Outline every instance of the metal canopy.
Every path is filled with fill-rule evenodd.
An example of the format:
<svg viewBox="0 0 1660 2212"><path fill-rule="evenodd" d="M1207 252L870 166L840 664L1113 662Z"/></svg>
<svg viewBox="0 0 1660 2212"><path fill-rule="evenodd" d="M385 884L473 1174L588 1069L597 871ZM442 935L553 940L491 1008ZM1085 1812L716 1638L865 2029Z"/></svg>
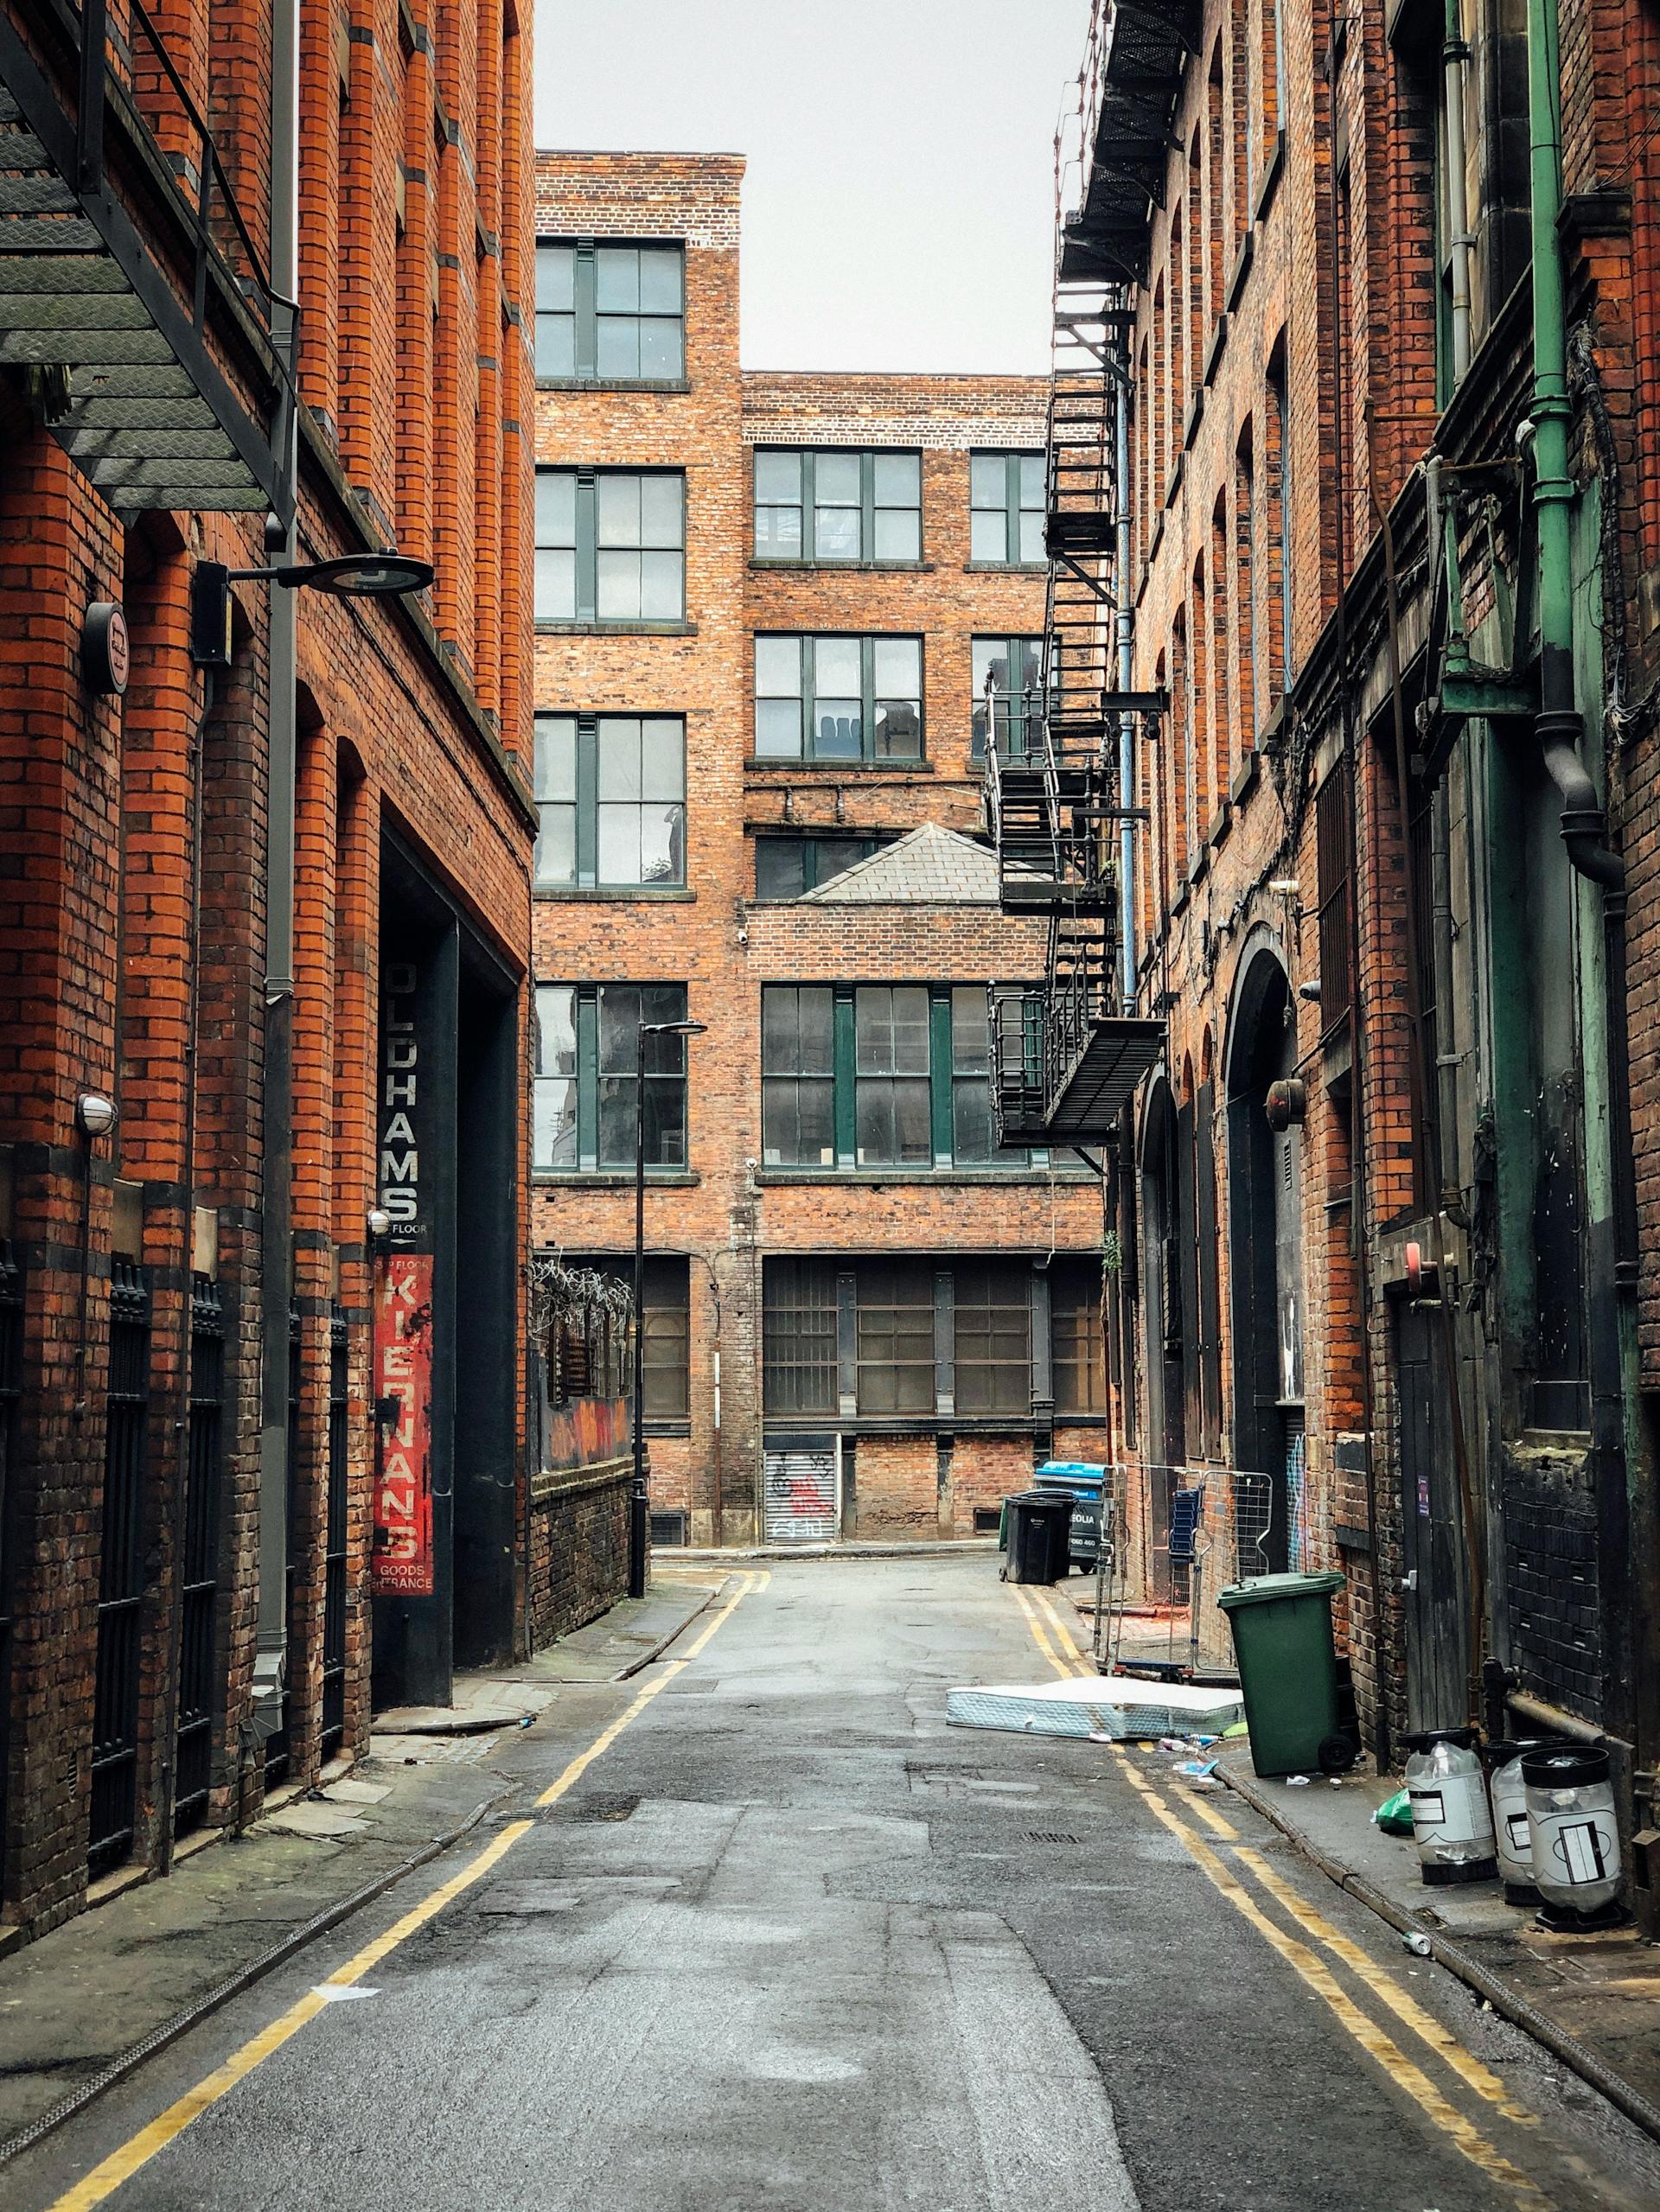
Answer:
<svg viewBox="0 0 1660 2212"><path fill-rule="evenodd" d="M107 70L105 10L100 0L88 0L75 31L91 46L79 69L88 112L79 117L49 69L0 11L0 363L55 373L47 417L54 435L114 510L124 517L149 509L272 512L286 520L291 504L284 460L293 409L291 379L271 333L275 296L229 190L210 131L192 105L141 0L131 0L131 35L143 45L162 112L196 143L189 189L163 154L128 88ZM119 144L156 220L142 233L112 181L107 158ZM209 313L220 317L220 334L246 364L252 401L239 389L208 340Z"/></svg>

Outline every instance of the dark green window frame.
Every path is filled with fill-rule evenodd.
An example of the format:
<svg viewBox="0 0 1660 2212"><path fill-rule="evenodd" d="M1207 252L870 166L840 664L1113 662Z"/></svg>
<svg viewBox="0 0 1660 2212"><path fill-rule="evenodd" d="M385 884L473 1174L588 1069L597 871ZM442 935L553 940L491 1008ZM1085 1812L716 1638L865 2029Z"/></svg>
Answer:
<svg viewBox="0 0 1660 2212"><path fill-rule="evenodd" d="M762 1353L763 1416L769 1422L814 1418L880 1423L891 1419L985 1423L1039 1421L1050 1417L1049 1272L1029 1258L1010 1255L909 1254L896 1258L768 1255L763 1259Z"/></svg>
<svg viewBox="0 0 1660 2212"><path fill-rule="evenodd" d="M684 1021L686 1017L686 985L624 984L587 985L539 982L535 991L536 1048L533 1083L533 1168L536 1172L561 1174L632 1170L635 1164L637 1023ZM687 1163L686 1038L682 1035L659 1035L645 1039L647 1170L684 1174Z"/></svg>
<svg viewBox="0 0 1660 2212"><path fill-rule="evenodd" d="M830 881L862 859L869 857L891 839L882 836L823 835L756 837L756 896L757 902L773 902L792 901Z"/></svg>
<svg viewBox="0 0 1660 2212"><path fill-rule="evenodd" d="M685 380L685 249L682 240L540 238L537 240L536 373L540 379L590 384L678 384Z"/></svg>
<svg viewBox="0 0 1660 2212"><path fill-rule="evenodd" d="M921 761L924 756L924 641L919 634L758 633L755 639L755 758L758 761L809 759ZM840 688L846 679L832 670L857 648L859 692ZM903 659L915 662L910 669L885 665ZM883 648L913 647L904 657ZM782 647L796 649L793 664Z"/></svg>
<svg viewBox="0 0 1660 2212"><path fill-rule="evenodd" d="M990 1046L986 988L980 985L791 984L763 985L762 1002L763 1164L766 1169L850 1171L891 1170L918 1175L965 1167L1025 1171L1046 1156L1021 1148L995 1150L992 1119Z"/></svg>
<svg viewBox="0 0 1660 2212"><path fill-rule="evenodd" d="M1042 636L990 637L976 635L971 640L971 666L974 691L971 721L971 758L979 762L985 759L987 719L986 677L988 666L995 672L994 715L999 757L1022 759L1042 736Z"/></svg>
<svg viewBox="0 0 1660 2212"><path fill-rule="evenodd" d="M540 468L536 471L534 615L540 621L652 625L685 621L686 476L683 470ZM628 534L628 507L635 507L632 534Z"/></svg>
<svg viewBox="0 0 1660 2212"><path fill-rule="evenodd" d="M754 560L792 565L916 565L922 560L922 456L919 449L834 449L757 446L752 455Z"/></svg>
<svg viewBox="0 0 1660 2212"><path fill-rule="evenodd" d="M976 450L970 455L970 558L976 566L1033 567L1044 564L1045 457L1040 451Z"/></svg>
<svg viewBox="0 0 1660 2212"><path fill-rule="evenodd" d="M534 790L541 825L535 851L533 886L539 892L594 889L621 891L683 889L686 882L686 763L684 717L540 713L535 718Z"/></svg>

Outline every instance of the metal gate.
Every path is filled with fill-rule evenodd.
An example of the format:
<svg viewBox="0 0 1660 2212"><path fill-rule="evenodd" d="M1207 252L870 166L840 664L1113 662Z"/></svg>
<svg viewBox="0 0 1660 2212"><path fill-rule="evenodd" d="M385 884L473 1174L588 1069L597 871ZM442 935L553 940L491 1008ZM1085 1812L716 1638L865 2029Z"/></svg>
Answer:
<svg viewBox="0 0 1660 2212"><path fill-rule="evenodd" d="M223 1317L218 1284L197 1275L192 1289L188 1469L183 1511L182 1621L176 1751L175 1836L182 1836L199 1825L207 1810L210 1790L214 1725L220 1700L217 1629L218 1567L222 1463Z"/></svg>
<svg viewBox="0 0 1660 2212"><path fill-rule="evenodd" d="M835 1539L840 1531L840 1454L837 1438L794 1441L785 1447L768 1449L764 1455L764 1533L768 1543L786 1544L827 1543Z"/></svg>
<svg viewBox="0 0 1660 2212"><path fill-rule="evenodd" d="M22 1376L22 1278L9 1240L0 1240L0 1839L6 1834L6 1777L10 1762L10 1715L12 1594L11 1590L12 1548L10 1473L15 1458Z"/></svg>
<svg viewBox="0 0 1660 2212"><path fill-rule="evenodd" d="M266 1742L264 1785L267 1793L288 1779L292 1761L291 1726L293 1671L302 1648L295 1637L294 1597L296 1580L295 1538L297 1517L296 1508L301 1428L301 1341L298 1310L290 1309L287 1395L285 1586L284 1611L286 1651L279 1724Z"/></svg>
<svg viewBox="0 0 1660 2212"><path fill-rule="evenodd" d="M143 1525L148 1456L150 1302L147 1271L132 1261L116 1257L112 1263L105 1460L101 1509L101 1550L92 1774L89 1867L94 1877L121 1863L132 1849L136 1812L137 1751L144 1577Z"/></svg>
<svg viewBox="0 0 1660 2212"><path fill-rule="evenodd" d="M325 1762L335 1756L343 1740L345 1715L348 1478L348 1335L345 1316L337 1308L331 1313L329 1325L330 1352L327 1437L327 1490L325 1539L321 1757Z"/></svg>

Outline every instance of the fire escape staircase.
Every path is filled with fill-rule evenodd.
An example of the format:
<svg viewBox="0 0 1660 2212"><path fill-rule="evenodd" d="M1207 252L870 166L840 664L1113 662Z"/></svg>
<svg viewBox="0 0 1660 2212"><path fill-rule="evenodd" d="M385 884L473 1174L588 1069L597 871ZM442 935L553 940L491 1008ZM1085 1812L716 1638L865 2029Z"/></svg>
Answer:
<svg viewBox="0 0 1660 2212"><path fill-rule="evenodd" d="M1165 1024L1126 1012L1120 972L1119 844L1125 826L1143 818L1120 786L1120 744L1127 723L1161 713L1162 694L1125 692L1119 679L1116 556L1119 500L1115 460L1116 407L1129 317L1120 289L1091 271L1069 277L1063 267L1056 304L1056 360L1048 415L1046 546L1050 565L1040 691L1003 724L1025 734L1018 754L999 745L997 698L988 696L986 801L1005 911L1049 917L1044 981L992 993L995 1108L1000 1144L1069 1146L1109 1142L1122 1106L1165 1049Z"/></svg>
<svg viewBox="0 0 1660 2212"><path fill-rule="evenodd" d="M125 519L146 509L291 513L287 449L293 429L290 303L278 297L233 194L214 141L141 0L124 0L121 40L102 0L86 0L75 14L57 0L0 0L0 364L26 370L51 431L112 508Z"/></svg>

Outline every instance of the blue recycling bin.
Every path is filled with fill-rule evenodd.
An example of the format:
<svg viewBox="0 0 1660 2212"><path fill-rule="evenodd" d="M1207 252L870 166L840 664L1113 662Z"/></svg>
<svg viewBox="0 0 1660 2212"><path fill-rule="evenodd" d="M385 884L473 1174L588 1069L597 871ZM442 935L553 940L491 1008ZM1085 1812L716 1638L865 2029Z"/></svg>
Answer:
<svg viewBox="0 0 1660 2212"><path fill-rule="evenodd" d="M1108 1469L1102 1464L1051 1460L1037 1468L1033 1485L1038 1491L1070 1495L1075 1501L1069 1543L1071 1564L1081 1570L1092 1570L1097 1563L1101 1542L1103 1501Z"/></svg>

